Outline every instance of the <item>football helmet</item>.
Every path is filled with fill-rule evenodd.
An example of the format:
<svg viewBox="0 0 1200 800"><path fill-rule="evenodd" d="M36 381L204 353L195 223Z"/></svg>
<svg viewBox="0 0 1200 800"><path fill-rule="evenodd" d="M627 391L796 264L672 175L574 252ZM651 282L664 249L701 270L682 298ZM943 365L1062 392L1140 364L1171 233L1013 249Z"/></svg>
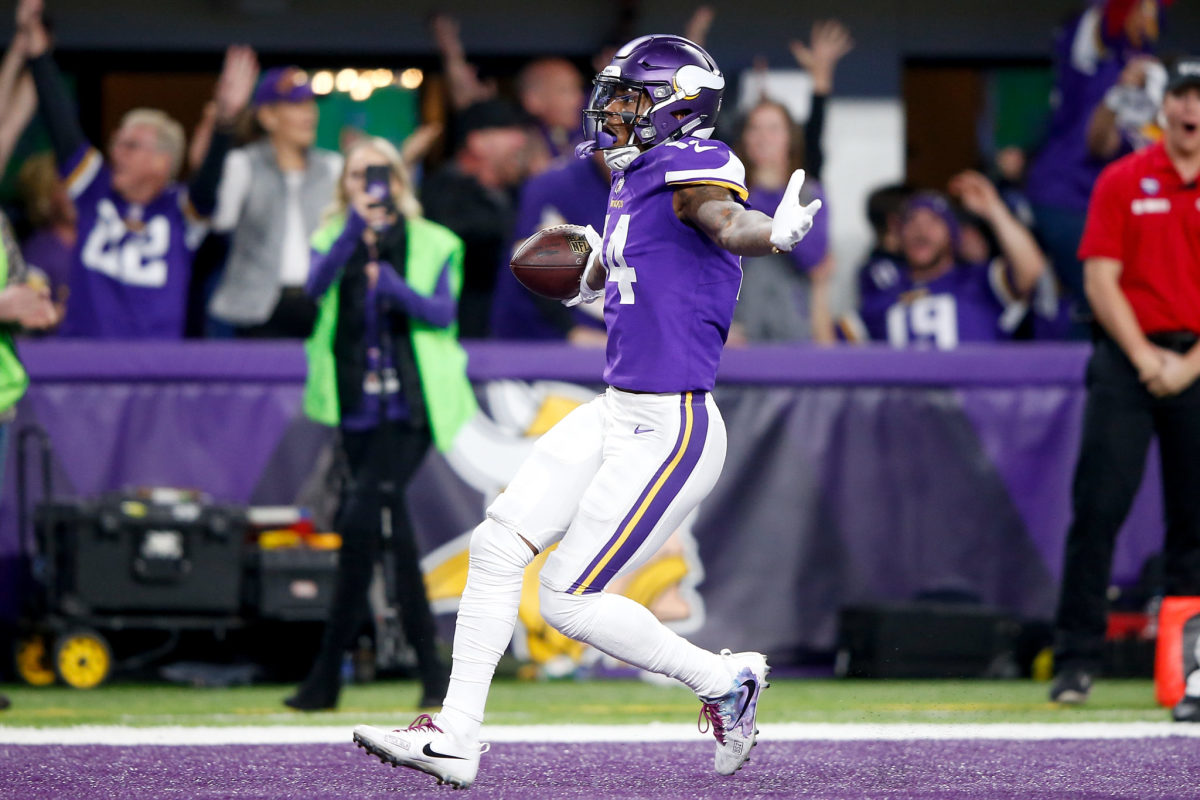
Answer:
<svg viewBox="0 0 1200 800"><path fill-rule="evenodd" d="M626 164L643 149L677 140L688 135L707 139L712 135L722 100L725 80L714 60L703 48L680 36L656 34L641 37L624 45L595 79L594 88L584 114L584 142L576 151L582 158L596 150L605 151L605 157L627 156ZM628 134L623 142L606 124L614 115L620 117Z"/></svg>

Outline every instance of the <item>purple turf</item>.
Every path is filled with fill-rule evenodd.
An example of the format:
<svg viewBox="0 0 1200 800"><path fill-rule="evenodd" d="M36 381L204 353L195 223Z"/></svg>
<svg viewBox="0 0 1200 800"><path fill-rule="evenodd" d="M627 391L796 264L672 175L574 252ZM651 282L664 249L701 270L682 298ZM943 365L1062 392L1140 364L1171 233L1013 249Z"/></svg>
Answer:
<svg viewBox="0 0 1200 800"><path fill-rule="evenodd" d="M861 798L961 798L999 800L1114 798L1200 798L1200 745L1194 738L1026 741L981 740L882 742L763 742L749 764L732 778L712 773L712 751L709 743L565 744L497 744L485 758L469 800L551 798L631 798L794 797L854 800ZM0 799L25 800L57 798L128 798L132 800L234 798L345 800L446 796L454 793L420 772L387 767L349 745L161 746L5 746L0 746Z"/></svg>

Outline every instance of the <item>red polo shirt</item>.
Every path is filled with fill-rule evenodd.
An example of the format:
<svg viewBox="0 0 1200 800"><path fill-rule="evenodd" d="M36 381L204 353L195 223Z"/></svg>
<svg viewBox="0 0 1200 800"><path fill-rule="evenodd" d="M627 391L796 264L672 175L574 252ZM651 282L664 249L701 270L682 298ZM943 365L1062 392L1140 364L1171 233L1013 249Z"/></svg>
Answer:
<svg viewBox="0 0 1200 800"><path fill-rule="evenodd" d="M1123 263L1119 283L1145 333L1186 330L1200 334L1200 189L1195 181L1185 185L1168 156L1162 143L1120 158L1102 171L1091 196L1085 229L1078 252L1079 258L1103 257L1115 259Z"/></svg>

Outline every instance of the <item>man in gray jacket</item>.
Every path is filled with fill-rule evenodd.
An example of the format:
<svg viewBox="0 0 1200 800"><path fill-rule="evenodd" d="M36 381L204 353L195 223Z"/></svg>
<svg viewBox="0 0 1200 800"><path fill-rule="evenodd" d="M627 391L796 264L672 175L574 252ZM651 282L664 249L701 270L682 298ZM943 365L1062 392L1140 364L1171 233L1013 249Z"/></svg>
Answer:
<svg viewBox="0 0 1200 800"><path fill-rule="evenodd" d="M323 209L331 203L343 160L339 154L314 147L318 112L307 74L295 67L268 69L254 94L255 119L266 135L252 144L231 152L226 159L213 226L219 231L233 231L229 256L223 276L208 306L212 317L234 326L238 336L252 338L302 338L310 335L316 311L303 289L309 270L309 236L317 228Z"/></svg>

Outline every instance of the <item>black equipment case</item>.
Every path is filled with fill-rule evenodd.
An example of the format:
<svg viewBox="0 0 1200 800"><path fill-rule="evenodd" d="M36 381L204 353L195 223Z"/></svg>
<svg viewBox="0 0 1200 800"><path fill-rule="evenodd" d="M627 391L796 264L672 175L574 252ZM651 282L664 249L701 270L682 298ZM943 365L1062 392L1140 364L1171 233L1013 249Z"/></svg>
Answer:
<svg viewBox="0 0 1200 800"><path fill-rule="evenodd" d="M969 604L925 602L843 608L841 612L837 669L839 675L870 678L953 678L1016 677L1017 668L1015 654L1019 626L1009 614L994 608Z"/></svg>
<svg viewBox="0 0 1200 800"><path fill-rule="evenodd" d="M302 548L260 549L258 577L259 585L257 612L261 618L289 621L324 621L328 616L336 583L338 551Z"/></svg>
<svg viewBox="0 0 1200 800"><path fill-rule="evenodd" d="M35 521L39 551L54 560L51 572L59 585L54 587L65 610L75 613L139 613L236 614L241 608L244 542L247 524L243 510L185 500L163 502L123 496L108 496L95 501L59 500L37 506Z"/></svg>

